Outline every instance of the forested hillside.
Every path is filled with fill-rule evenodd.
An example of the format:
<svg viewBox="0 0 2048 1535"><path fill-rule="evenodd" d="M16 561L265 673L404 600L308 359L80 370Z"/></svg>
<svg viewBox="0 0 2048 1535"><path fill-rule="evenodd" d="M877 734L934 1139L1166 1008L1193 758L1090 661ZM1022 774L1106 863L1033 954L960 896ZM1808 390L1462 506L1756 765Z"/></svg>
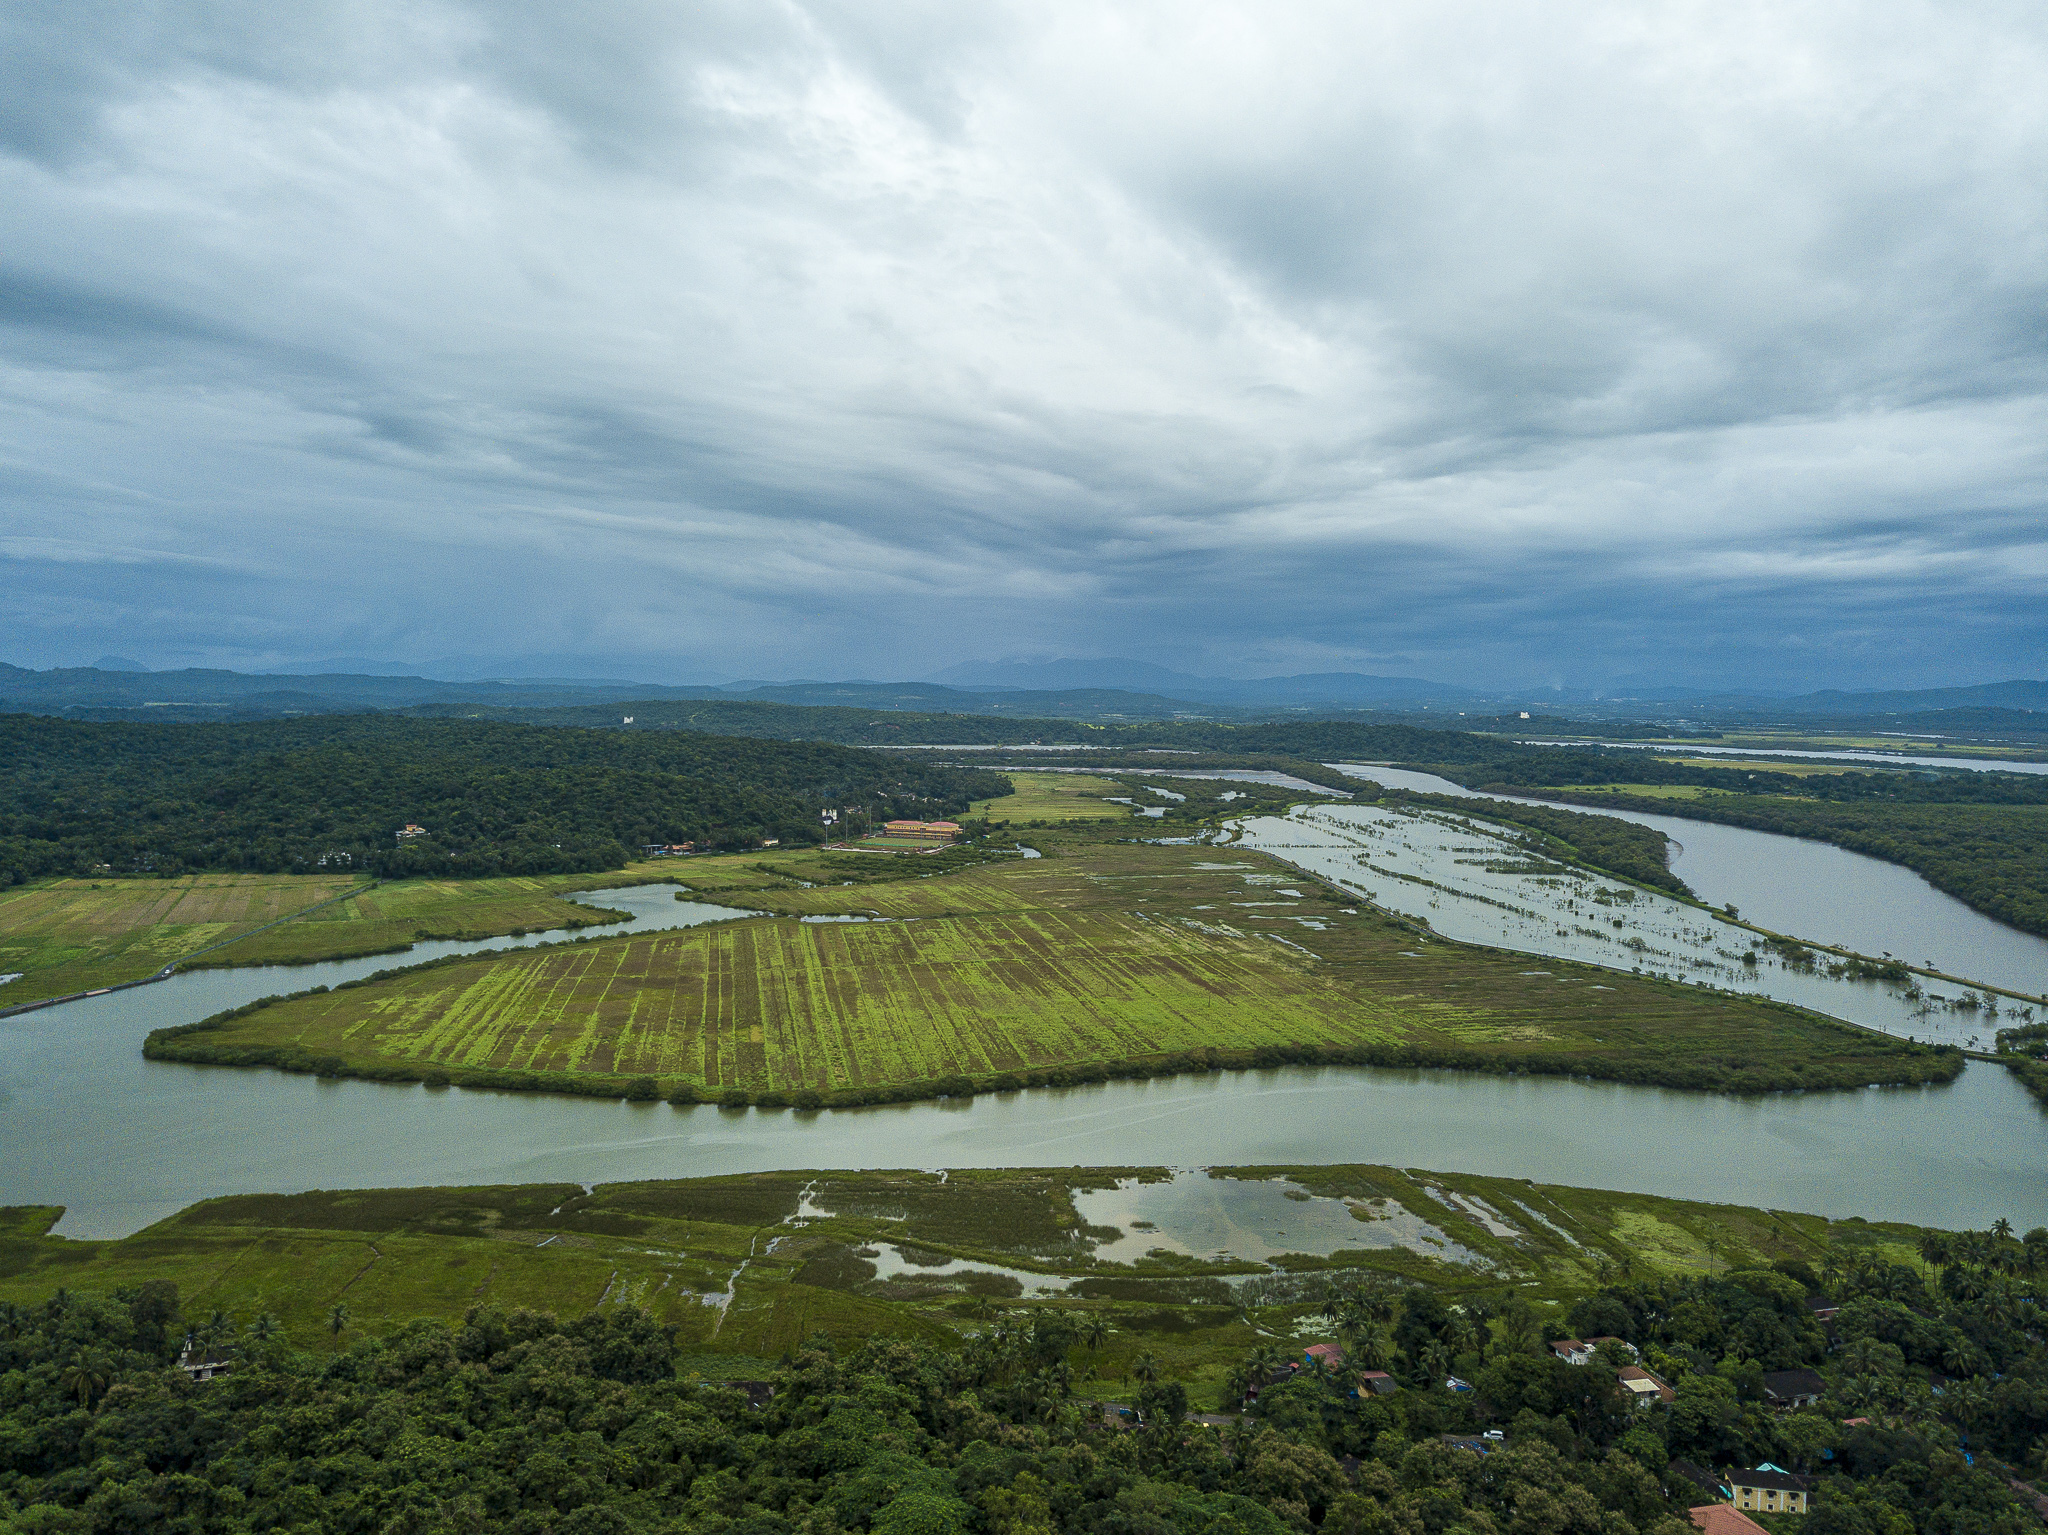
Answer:
<svg viewBox="0 0 2048 1535"><path fill-rule="evenodd" d="M157 1280L109 1297L61 1290L37 1306L0 1308L0 1529L56 1535L142 1531L510 1531L533 1535L1312 1535L1688 1535L1684 1516L1732 1466L1776 1465L1813 1478L1808 1535L2022 1535L2041 1526L2013 1472L2041 1476L2048 1418L2048 1363L2034 1329L2045 1238L1994 1232L1927 1235L1918 1257L1941 1272L1935 1285L1907 1251L1680 1277L1653 1275L1602 1290L1548 1316L1515 1290L1504 1301L1360 1278L1350 1291L1330 1287L1321 1334L1344 1341L1330 1368L1300 1368L1301 1340L1273 1340L1243 1360L1221 1402L1194 1401L1145 1354L1136 1366L1136 1412L1102 1412L1084 1394L1107 1325L1085 1311L985 1306L974 1336L916 1342L873 1336L842 1355L823 1333L743 1390L678 1369L673 1328L618 1304L565 1323L548 1314L474 1307L459 1327L424 1319L324 1358L292 1351L274 1315L180 1318L176 1286ZM194 1384L170 1366L188 1326L233 1362L227 1377ZM1766 1371L1811 1369L1817 1407L1770 1411ZM1670 1394L1634 1411L1615 1381L1637 1359ZM1606 1341L1589 1365L1564 1364L1542 1344L1565 1333ZM1258 1389L1249 1414L1190 1423L1187 1411L1237 1407L1246 1388ZM1809 1303L1839 1307L1823 1325Z"/></svg>
<svg viewBox="0 0 2048 1535"><path fill-rule="evenodd" d="M997 774L940 767L847 747L671 732L632 734L467 721L348 716L230 725L90 724L30 716L0 716L0 883L62 872L290 871L323 867L387 876L573 872L618 867L638 844L684 842L722 848L821 840L820 807L861 805L882 816L959 814L975 799L1009 792ZM426 836L398 840L407 824L425 827Z"/></svg>

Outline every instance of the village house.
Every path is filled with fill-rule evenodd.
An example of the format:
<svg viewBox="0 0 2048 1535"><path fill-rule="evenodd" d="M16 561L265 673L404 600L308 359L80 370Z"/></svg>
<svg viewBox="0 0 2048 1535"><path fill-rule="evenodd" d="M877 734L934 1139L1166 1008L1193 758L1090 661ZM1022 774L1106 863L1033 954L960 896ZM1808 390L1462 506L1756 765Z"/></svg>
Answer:
<svg viewBox="0 0 2048 1535"><path fill-rule="evenodd" d="M1660 1402L1669 1403L1676 1400L1675 1390L1654 1373L1634 1365L1624 1367L1617 1372L1619 1385L1636 1411L1643 1411Z"/></svg>
<svg viewBox="0 0 2048 1535"><path fill-rule="evenodd" d="M396 841L401 843L428 835L426 828L415 823L408 823L395 834Z"/></svg>
<svg viewBox="0 0 2048 1535"><path fill-rule="evenodd" d="M176 1365L193 1382L205 1382L230 1373L231 1361L226 1354L188 1334L183 1343Z"/></svg>
<svg viewBox="0 0 2048 1535"><path fill-rule="evenodd" d="M1813 1478L1786 1472L1777 1467L1767 1465L1750 1469L1731 1469L1725 1473L1731 1490L1734 1507L1738 1509L1778 1513L1804 1513L1809 1510L1811 1494L1815 1484Z"/></svg>
<svg viewBox="0 0 2048 1535"><path fill-rule="evenodd" d="M1633 1344L1621 1338L1611 1336L1590 1337L1584 1341L1588 1348L1596 1351L1603 1346L1610 1346L1627 1355L1632 1361L1639 1358L1639 1352Z"/></svg>
<svg viewBox="0 0 2048 1535"><path fill-rule="evenodd" d="M1387 1372L1374 1370L1361 1372L1358 1378L1360 1390L1369 1390L1376 1395L1391 1395L1400 1389L1397 1381Z"/></svg>
<svg viewBox="0 0 2048 1535"><path fill-rule="evenodd" d="M1557 1339L1548 1346L1555 1357L1570 1365L1583 1366L1591 1362L1593 1351L1591 1344L1575 1339Z"/></svg>
<svg viewBox="0 0 2048 1535"><path fill-rule="evenodd" d="M1719 1476L1685 1459L1677 1458L1668 1462L1665 1473L1667 1486L1677 1495L1689 1496L1682 1487L1676 1487L1674 1483L1686 1483L1708 1499L1727 1500L1732 1496L1724 1480Z"/></svg>
<svg viewBox="0 0 2048 1535"><path fill-rule="evenodd" d="M1767 1372L1761 1377L1765 1403L1775 1410L1784 1411L1816 1405L1826 1388L1823 1378L1813 1369L1801 1369Z"/></svg>
<svg viewBox="0 0 2048 1535"><path fill-rule="evenodd" d="M1343 1362L1344 1354L1340 1346L1328 1343L1323 1343L1308 1347L1305 1351L1304 1364L1310 1368L1314 1368L1319 1364L1326 1369L1333 1369Z"/></svg>
<svg viewBox="0 0 2048 1535"><path fill-rule="evenodd" d="M1687 1514L1693 1525L1706 1535L1767 1535L1765 1528L1727 1503L1716 1503L1690 1509Z"/></svg>

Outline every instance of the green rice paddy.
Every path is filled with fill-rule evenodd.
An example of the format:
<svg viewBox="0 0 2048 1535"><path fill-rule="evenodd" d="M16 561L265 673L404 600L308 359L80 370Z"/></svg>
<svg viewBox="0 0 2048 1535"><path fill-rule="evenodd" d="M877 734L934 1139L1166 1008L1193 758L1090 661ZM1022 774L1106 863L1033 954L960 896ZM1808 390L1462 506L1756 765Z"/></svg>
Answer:
<svg viewBox="0 0 2048 1535"><path fill-rule="evenodd" d="M995 824L1040 821L1050 823L1119 820L1132 814L1130 807L1106 802L1103 796L1129 794L1116 780L1084 774L1038 773L1005 769L1015 788L1011 795L974 804L971 814Z"/></svg>
<svg viewBox="0 0 2048 1535"><path fill-rule="evenodd" d="M156 1058L290 1066L351 1074L619 1091L647 1077L659 1092L852 1095L951 1081L946 1091L1013 1086L1057 1072L1164 1071L1312 1060L1570 1072L1698 1087L1751 1088L1925 1079L1934 1058L1916 1047L1780 1006L1623 974L1450 945L1338 899L1259 854L1055 838L1045 859L988 863L929 878L808 888L764 878L728 899L778 916L443 962L152 1037ZM789 917L847 914L895 919L808 924Z"/></svg>
<svg viewBox="0 0 2048 1535"><path fill-rule="evenodd" d="M605 913L560 899L567 893L668 877L666 864L641 864L610 874L516 877L475 880L408 880L372 886L348 876L204 873L185 876L46 880L0 892L0 974L20 971L21 979L0 986L0 1007L143 978L166 965L212 948L198 964L231 966L318 961L402 950L421 938L477 939L515 932L581 927L607 922Z"/></svg>

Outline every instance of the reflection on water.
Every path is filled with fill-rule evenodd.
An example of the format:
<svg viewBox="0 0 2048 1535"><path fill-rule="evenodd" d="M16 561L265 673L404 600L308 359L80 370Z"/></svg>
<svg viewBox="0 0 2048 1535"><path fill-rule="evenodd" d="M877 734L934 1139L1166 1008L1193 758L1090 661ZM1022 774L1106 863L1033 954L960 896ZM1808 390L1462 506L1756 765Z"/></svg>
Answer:
<svg viewBox="0 0 2048 1535"><path fill-rule="evenodd" d="M1613 817L1656 828L1679 845L1671 868L1709 906L1734 903L1744 918L1771 930L1873 956L1890 953L1908 962L2035 996L2048 994L2048 940L2007 927L1938 890L1908 869L1824 843L1680 817L1576 804L1562 808ZM1482 796L1434 775L1369 766L1334 764L1341 771L1394 787L1477 800L1491 798L1532 805L1546 802L1508 795Z"/></svg>
<svg viewBox="0 0 2048 1535"><path fill-rule="evenodd" d="M1640 742L1600 742L1600 748L1649 751L1672 757L1703 755L1751 759L1827 760L1880 766L1911 766L2038 775L2048 773L2048 762L1998 759L1977 759L1954 756L1918 756L1873 751L1712 746L1708 745ZM1590 743L1582 742L1527 740L1522 745L1586 750Z"/></svg>
<svg viewBox="0 0 2048 1535"><path fill-rule="evenodd" d="M1251 1179L1197 1170L1177 1172L1167 1181L1126 1179L1107 1189L1074 1191L1075 1208L1087 1225L1123 1228L1124 1236L1093 1248L1099 1260L1130 1264L1154 1253L1211 1260L1266 1261L1290 1252L1325 1257L1342 1251L1402 1248L1460 1263L1478 1263L1484 1260L1396 1202L1314 1196L1285 1178Z"/></svg>
<svg viewBox="0 0 2048 1535"><path fill-rule="evenodd" d="M814 1114L693 1107L336 1080L268 1071L149 1063L139 1053L148 1030L194 1020L267 994L348 980L393 965L385 956L309 966L207 971L0 1021L0 1203L66 1205L62 1235L105 1238L132 1232L205 1197L257 1191L681 1178L784 1169L998 1167L1277 1166L1355 1162L1452 1170L1825 1214L1979 1228L2003 1215L2021 1229L2048 1223L2048 1116L2002 1068L1974 1063L1950 1086L1736 1098L1567 1079L1353 1068L1246 1071ZM398 963L544 941L553 934L475 944L423 943ZM651 913L670 926L692 915L667 886L652 887ZM630 891L596 891L583 899L628 910L640 898ZM708 921L742 916L729 908L698 906Z"/></svg>
<svg viewBox="0 0 2048 1535"><path fill-rule="evenodd" d="M1961 987L1933 982L1892 985L1870 980L1830 979L1823 967L1761 947L1753 934L1686 903L1527 854L1510 831L1448 813L1398 805L1304 806L1285 816L1248 818L1240 845L1272 853L1392 911L1422 920L1449 938L1660 976L1785 1001L1898 1035L1963 1045L1989 1031L2004 1014ZM1587 984L1577 976L1559 976L1560 988ZM1968 995L1968 1012L1954 1010Z"/></svg>

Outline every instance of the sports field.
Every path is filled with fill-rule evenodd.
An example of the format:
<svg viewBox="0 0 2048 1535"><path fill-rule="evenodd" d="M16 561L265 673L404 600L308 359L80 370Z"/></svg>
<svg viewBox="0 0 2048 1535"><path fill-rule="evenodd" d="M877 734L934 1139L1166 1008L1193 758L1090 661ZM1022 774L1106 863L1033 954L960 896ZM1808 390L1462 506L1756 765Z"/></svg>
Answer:
<svg viewBox="0 0 2048 1535"><path fill-rule="evenodd" d="M758 888L730 898L785 915L450 963L274 1005L150 1042L156 1058L292 1066L382 1076L445 1073L453 1080L613 1091L641 1076L670 1091L846 1095L961 1078L976 1086L1008 1086L1034 1074L1199 1066L1294 1059L1572 1072L1693 1087L1820 1086L1953 1075L1953 1062L1896 1041L1777 1006L1617 973L1453 946L1339 902L1256 854L1081 840L1036 861L1010 860L881 886ZM899 920L821 924L787 920L799 914L873 914Z"/></svg>
<svg viewBox="0 0 2048 1535"><path fill-rule="evenodd" d="M1103 795L1128 795L1130 791L1114 780L1085 774L1035 773L1006 769L1015 789L1011 795L974 804L971 814L994 823L1102 821L1129 817L1132 807L1104 802Z"/></svg>

